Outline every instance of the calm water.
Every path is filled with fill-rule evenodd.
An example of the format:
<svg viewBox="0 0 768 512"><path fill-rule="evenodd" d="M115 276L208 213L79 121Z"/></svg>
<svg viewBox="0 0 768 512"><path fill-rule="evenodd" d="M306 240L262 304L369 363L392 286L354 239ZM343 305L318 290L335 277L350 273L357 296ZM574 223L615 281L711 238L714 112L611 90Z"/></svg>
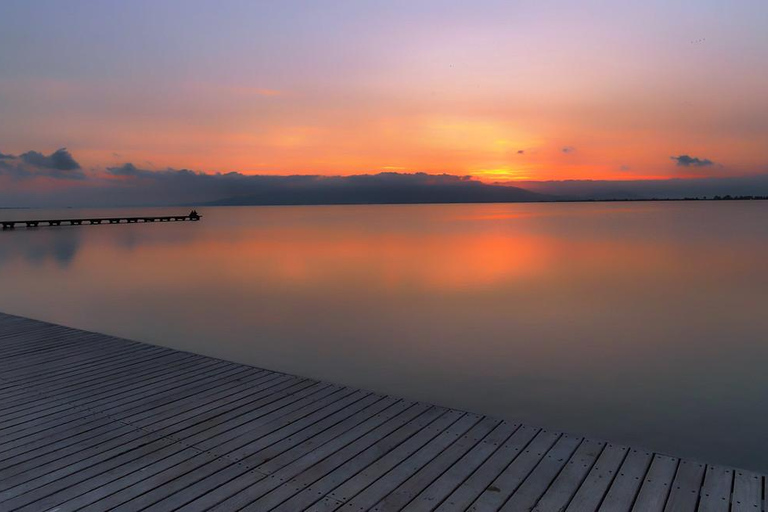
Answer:
<svg viewBox="0 0 768 512"><path fill-rule="evenodd" d="M359 387L731 465L768 470L768 202L208 208L201 223L45 228L0 233L0 310ZM0 211L3 218L52 215L37 211ZM74 216L95 214L68 210L57 214Z"/></svg>

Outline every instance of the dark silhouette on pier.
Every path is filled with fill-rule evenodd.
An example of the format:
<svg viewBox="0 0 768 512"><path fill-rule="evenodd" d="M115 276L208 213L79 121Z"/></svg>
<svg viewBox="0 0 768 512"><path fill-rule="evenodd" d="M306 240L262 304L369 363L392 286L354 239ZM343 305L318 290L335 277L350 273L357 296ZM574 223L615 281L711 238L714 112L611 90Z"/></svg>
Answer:
<svg viewBox="0 0 768 512"><path fill-rule="evenodd" d="M63 225L76 226L84 225L105 224L137 223L160 222L198 221L203 217L196 210L192 210L188 215L160 216L118 217L96 218L83 218L73 219L69 218L61 219L12 220L8 221L0 221L3 230L11 230L19 226L30 228L35 228L41 226L45 226L58 227Z"/></svg>

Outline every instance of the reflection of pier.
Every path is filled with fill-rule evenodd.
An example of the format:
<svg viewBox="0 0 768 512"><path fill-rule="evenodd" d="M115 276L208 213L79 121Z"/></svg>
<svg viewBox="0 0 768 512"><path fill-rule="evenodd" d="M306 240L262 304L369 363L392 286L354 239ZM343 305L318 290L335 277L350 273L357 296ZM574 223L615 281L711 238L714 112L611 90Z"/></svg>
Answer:
<svg viewBox="0 0 768 512"><path fill-rule="evenodd" d="M187 215L162 216L120 217L94 218L64 219L13 220L9 221L0 221L3 230L14 229L18 226L30 228L34 228L42 226L51 226L55 227L68 225L69 226L91 225L102 224L146 223L155 222L172 222L197 221L201 219L201 215L195 213Z"/></svg>
<svg viewBox="0 0 768 512"><path fill-rule="evenodd" d="M757 473L701 463L634 448L264 370L212 358L7 315L0 313L0 510L146 510L369 511L597 511L702 511L761 512L768 478Z"/></svg>

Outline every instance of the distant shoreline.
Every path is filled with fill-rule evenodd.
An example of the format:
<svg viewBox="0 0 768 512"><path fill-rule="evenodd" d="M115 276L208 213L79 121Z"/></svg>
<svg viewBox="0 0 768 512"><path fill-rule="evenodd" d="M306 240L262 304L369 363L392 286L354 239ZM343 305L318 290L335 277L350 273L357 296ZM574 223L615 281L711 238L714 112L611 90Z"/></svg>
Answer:
<svg viewBox="0 0 768 512"><path fill-rule="evenodd" d="M166 204L141 205L103 206L25 206L21 207L5 206L0 206L0 210L28 210L51 209L110 209L133 208L178 208L201 207L275 207L298 206L339 206L414 205L503 204L536 204L569 203L662 202L687 202L708 201L712 202L731 201L768 201L768 196L727 196L672 198L614 198L600 199L596 198L582 199L555 199L519 201L466 201L438 202L353 202L341 203L337 202L319 203L296 203L230 204L188 203L182 205Z"/></svg>

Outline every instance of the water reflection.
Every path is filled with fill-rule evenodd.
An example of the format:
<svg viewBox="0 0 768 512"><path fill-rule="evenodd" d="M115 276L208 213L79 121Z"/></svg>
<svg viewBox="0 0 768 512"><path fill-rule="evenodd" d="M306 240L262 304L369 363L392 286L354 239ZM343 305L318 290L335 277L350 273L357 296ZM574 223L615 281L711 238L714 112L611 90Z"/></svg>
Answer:
<svg viewBox="0 0 768 512"><path fill-rule="evenodd" d="M768 428L768 378L765 374L768 288L768 230L764 221L768 203L709 203L228 208L209 209L200 223L49 228L0 234L0 310L172 346L266 367L639 445L713 461L768 470L763 434Z"/></svg>
<svg viewBox="0 0 768 512"><path fill-rule="evenodd" d="M81 242L79 234L52 230L48 230L40 233L30 231L25 233L13 232L2 233L2 243L0 243L0 266L7 264L15 260L20 260L34 267L39 267L49 261L53 261L61 267L67 267L73 262L80 248Z"/></svg>

